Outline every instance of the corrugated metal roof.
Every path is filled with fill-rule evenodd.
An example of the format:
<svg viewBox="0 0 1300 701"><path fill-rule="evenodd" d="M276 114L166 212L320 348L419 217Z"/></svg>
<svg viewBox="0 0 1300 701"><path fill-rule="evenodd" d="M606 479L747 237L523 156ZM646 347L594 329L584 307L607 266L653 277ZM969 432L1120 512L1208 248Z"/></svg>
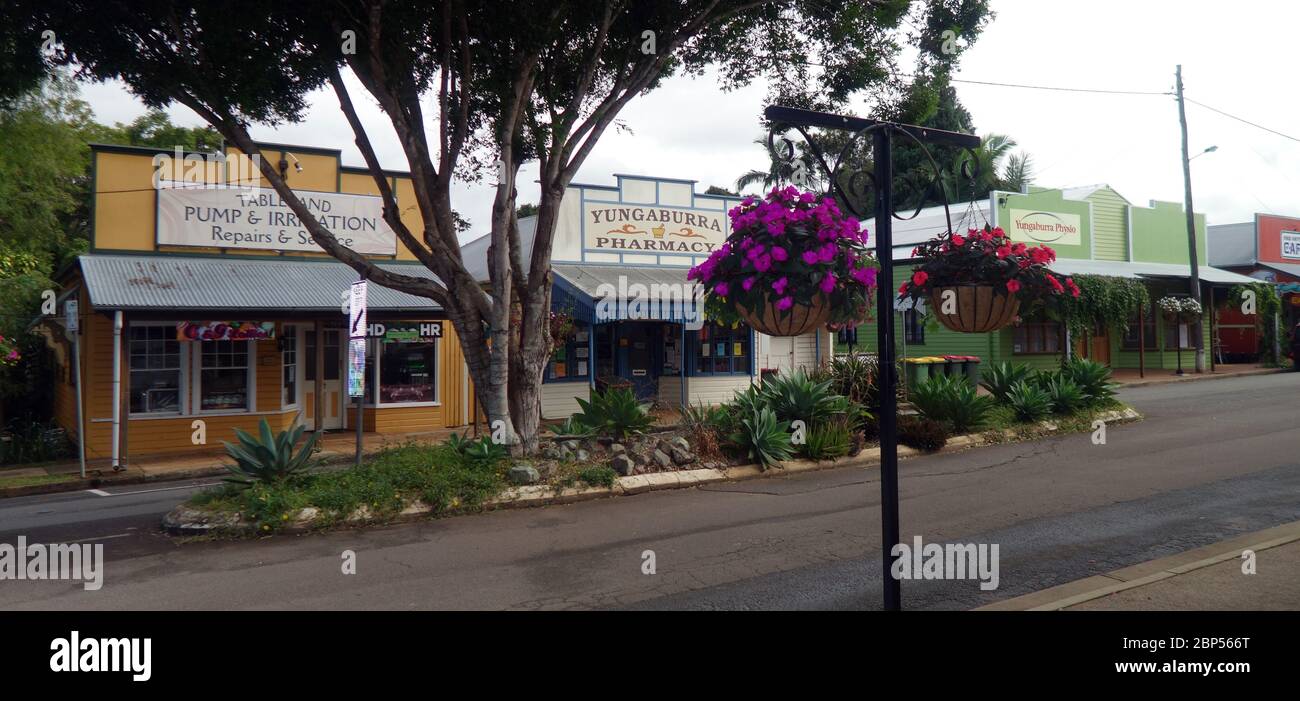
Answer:
<svg viewBox="0 0 1300 701"><path fill-rule="evenodd" d="M1297 277L1300 277L1300 264L1290 264L1264 261L1260 261L1259 265Z"/></svg>
<svg viewBox="0 0 1300 701"><path fill-rule="evenodd" d="M487 254L491 241L491 234L487 233L461 246L461 253L463 262L468 272L481 282L490 280ZM521 258L526 266L530 264L537 220L536 215L518 219Z"/></svg>
<svg viewBox="0 0 1300 701"><path fill-rule="evenodd" d="M576 288L594 299L605 296L597 292L602 285L611 285L614 289L626 291L630 285L639 284L648 286L670 284L689 286L693 284L686 280L689 267L646 267L603 264L569 264L555 263L552 267L554 273L562 277ZM624 284L620 286L620 278L624 279Z"/></svg>
<svg viewBox="0 0 1300 701"><path fill-rule="evenodd" d="M167 255L125 255L89 254L78 257L92 306L108 310L230 309L308 311L339 311L342 303L340 296L358 277L355 270L338 261L234 258ZM431 300L371 284L367 295L368 309L390 311L423 311L441 308ZM420 265L385 263L379 266L388 271L429 279L436 279L432 272Z"/></svg>

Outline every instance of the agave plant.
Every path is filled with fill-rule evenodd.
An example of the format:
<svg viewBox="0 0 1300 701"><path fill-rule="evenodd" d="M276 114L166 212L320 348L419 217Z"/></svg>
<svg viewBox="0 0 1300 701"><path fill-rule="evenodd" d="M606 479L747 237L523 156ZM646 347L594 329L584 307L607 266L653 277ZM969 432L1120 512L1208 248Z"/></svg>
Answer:
<svg viewBox="0 0 1300 701"><path fill-rule="evenodd" d="M1068 414L1082 406L1087 400L1081 388L1068 376L1063 374L1055 374L1041 387L1050 397L1054 412L1061 414Z"/></svg>
<svg viewBox="0 0 1300 701"><path fill-rule="evenodd" d="M1108 401L1114 396L1116 385L1110 382L1111 372L1109 367L1101 363L1082 358L1075 358L1062 365L1061 374L1072 380L1081 390L1088 404L1095 405Z"/></svg>
<svg viewBox="0 0 1300 701"><path fill-rule="evenodd" d="M872 406L878 389L877 379L878 373L878 356L871 354L855 352L835 356L828 365L833 390L859 404Z"/></svg>
<svg viewBox="0 0 1300 701"><path fill-rule="evenodd" d="M466 441L461 454L470 461L482 463L495 462L508 456L508 449L503 445L495 443L486 435L474 441Z"/></svg>
<svg viewBox="0 0 1300 701"><path fill-rule="evenodd" d="M311 458L318 436L315 432L295 452L295 447L306 428L297 420L290 429L273 434L267 419L263 418L259 425L259 437L255 437L238 428L234 429L239 445L222 440L227 454L237 463L226 467L235 476L224 479L229 482L248 485L259 482L268 483L283 480L302 471L312 464Z"/></svg>
<svg viewBox="0 0 1300 701"><path fill-rule="evenodd" d="M1030 371L1029 367L1025 365L1003 362L992 365L983 371L981 384L995 399L1006 402L1008 393L1018 383L1028 379Z"/></svg>
<svg viewBox="0 0 1300 701"><path fill-rule="evenodd" d="M639 402L633 392L627 388L611 388L601 392L592 393L590 400L576 399L583 411L574 415L573 419L590 428L593 433L612 437L617 440L622 440L625 436L643 433L653 425L653 418L649 414L646 406Z"/></svg>
<svg viewBox="0 0 1300 701"><path fill-rule="evenodd" d="M1013 385L1007 394L1007 401L1018 419L1025 421L1039 421L1052 412L1052 400L1048 393L1032 384L1023 380Z"/></svg>
<svg viewBox="0 0 1300 701"><path fill-rule="evenodd" d="M937 375L917 384L911 391L910 399L922 415L928 419L949 422L955 431L962 432L979 428L985 424L993 405L992 398L978 394L976 388L962 376Z"/></svg>
<svg viewBox="0 0 1300 701"><path fill-rule="evenodd" d="M574 415L557 424L554 424L548 427L549 431L558 436L569 436L578 437L587 436L592 433L592 428L584 424L579 416Z"/></svg>
<svg viewBox="0 0 1300 701"><path fill-rule="evenodd" d="M801 369L790 373L782 373L764 380L759 392L764 404L774 412L779 420L786 422L801 420L811 424L816 424L832 416L847 413L849 406L846 399L832 391L830 380L817 382Z"/></svg>
<svg viewBox="0 0 1300 701"><path fill-rule="evenodd" d="M740 417L737 423L737 430L729 436L731 442L744 451L747 457L758 462L764 470L779 461L789 459L792 454L790 435L772 410L768 408L759 408L751 411L749 415Z"/></svg>

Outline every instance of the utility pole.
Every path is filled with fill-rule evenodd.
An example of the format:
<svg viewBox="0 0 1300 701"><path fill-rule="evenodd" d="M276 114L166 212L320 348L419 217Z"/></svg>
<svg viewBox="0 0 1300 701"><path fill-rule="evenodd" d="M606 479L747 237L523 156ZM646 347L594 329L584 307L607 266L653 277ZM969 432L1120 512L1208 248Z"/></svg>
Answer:
<svg viewBox="0 0 1300 701"><path fill-rule="evenodd" d="M1181 138L1182 161L1185 184L1185 208L1189 249L1190 273L1189 291L1192 299L1201 302L1196 241L1195 217L1193 205L1187 125L1185 113L1185 105L1181 72L1181 63L1176 68L1176 96L1178 104ZM1194 332L1195 342L1195 368L1198 373L1205 372L1205 353L1202 335L1199 329L1189 330Z"/></svg>

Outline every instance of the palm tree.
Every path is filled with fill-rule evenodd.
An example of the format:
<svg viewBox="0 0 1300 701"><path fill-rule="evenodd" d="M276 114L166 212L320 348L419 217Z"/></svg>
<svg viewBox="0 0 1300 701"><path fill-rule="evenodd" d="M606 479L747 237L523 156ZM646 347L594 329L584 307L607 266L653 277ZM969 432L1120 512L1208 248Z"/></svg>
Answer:
<svg viewBox="0 0 1300 701"><path fill-rule="evenodd" d="M760 137L752 141L768 153L769 166L766 171L751 169L740 176L736 181L736 188L739 192L753 185L760 185L765 192L783 182L789 182L792 176L792 166L775 158L768 149L766 137ZM824 180L820 167L811 153L796 147L795 163L802 163L806 179L803 185L804 189L816 191L824 190Z"/></svg>
<svg viewBox="0 0 1300 701"><path fill-rule="evenodd" d="M1007 135L992 133L982 138L980 145L971 151L960 151L956 158L949 179L950 190L958 200L965 199L968 192L971 199L980 199L993 190L1019 191L1032 181L1032 162L1027 154L1013 152L1019 144Z"/></svg>

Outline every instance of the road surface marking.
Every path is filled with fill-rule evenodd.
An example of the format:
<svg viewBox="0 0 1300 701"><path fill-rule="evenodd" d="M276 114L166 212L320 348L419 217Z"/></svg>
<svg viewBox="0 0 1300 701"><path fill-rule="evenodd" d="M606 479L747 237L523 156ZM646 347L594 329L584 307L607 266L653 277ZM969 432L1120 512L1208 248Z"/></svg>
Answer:
<svg viewBox="0 0 1300 701"><path fill-rule="evenodd" d="M127 533L119 534L95 537L77 540L67 541L70 543L79 543L112 539L131 536L133 534Z"/></svg>
<svg viewBox="0 0 1300 701"><path fill-rule="evenodd" d="M176 490L183 489L191 489L222 484L219 482L177 486L173 487L141 490L111 493L99 489L85 490L98 495L107 497L114 496L120 496Z"/></svg>

